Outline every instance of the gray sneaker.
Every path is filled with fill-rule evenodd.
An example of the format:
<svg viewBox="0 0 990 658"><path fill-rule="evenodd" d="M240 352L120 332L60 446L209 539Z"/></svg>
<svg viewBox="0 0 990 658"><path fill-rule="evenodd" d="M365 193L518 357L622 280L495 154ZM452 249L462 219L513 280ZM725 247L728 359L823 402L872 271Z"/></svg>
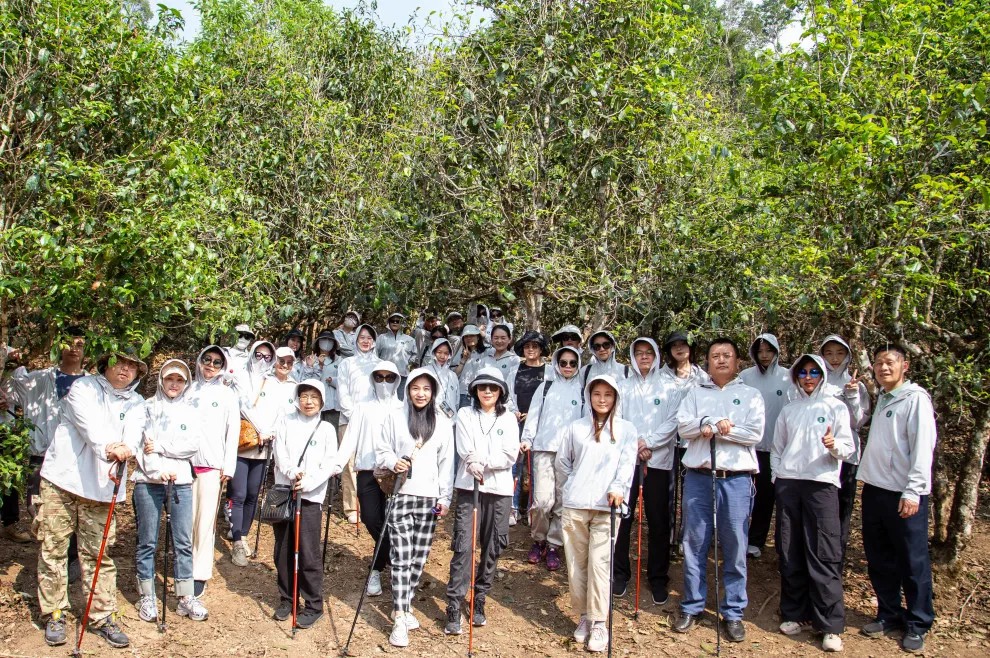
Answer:
<svg viewBox="0 0 990 658"><path fill-rule="evenodd" d="M129 638L122 631L116 618L116 614L112 614L94 629L95 633L101 636L112 648L126 648L129 644Z"/></svg>
<svg viewBox="0 0 990 658"><path fill-rule="evenodd" d="M242 541L235 541L231 551L231 560L234 566L245 567L249 565L248 556L246 547Z"/></svg>
<svg viewBox="0 0 990 658"><path fill-rule="evenodd" d="M140 619L146 622L153 622L157 621L158 617L157 603L153 596L141 596L137 606Z"/></svg>
<svg viewBox="0 0 990 658"><path fill-rule="evenodd" d="M185 616L194 621L203 621L207 619L209 614L207 609L202 603L198 597L192 596L184 596L179 598L177 606L177 614L180 616Z"/></svg>
<svg viewBox="0 0 990 658"><path fill-rule="evenodd" d="M55 610L51 615L46 625L45 632L45 641L50 646L59 646L65 644L66 640L66 625L64 616L61 610Z"/></svg>

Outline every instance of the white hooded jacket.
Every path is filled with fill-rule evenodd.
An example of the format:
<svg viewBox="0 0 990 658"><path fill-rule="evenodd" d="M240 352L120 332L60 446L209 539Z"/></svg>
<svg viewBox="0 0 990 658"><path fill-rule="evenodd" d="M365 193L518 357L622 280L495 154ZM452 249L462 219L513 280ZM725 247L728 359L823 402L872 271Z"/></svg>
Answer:
<svg viewBox="0 0 990 658"><path fill-rule="evenodd" d="M577 349L563 346L555 351L551 359L555 372L555 379L551 382L544 382L534 393L522 432L521 441L530 444L532 450L540 452L556 452L560 446L565 428L583 415L582 401L583 395L581 377L577 373L569 379L565 379L559 369L559 360L562 354L566 353L580 359Z"/></svg>
<svg viewBox="0 0 990 658"><path fill-rule="evenodd" d="M765 424L762 438L755 450L762 452L770 452L776 420L781 410L796 393L788 368L779 364L779 343L776 337L770 333L759 334L750 347L749 354L755 365L742 371L738 377L743 383L756 389L763 395L765 410ZM767 341L777 353L771 364L764 372L757 363L757 345L762 340Z"/></svg>
<svg viewBox="0 0 990 658"><path fill-rule="evenodd" d="M597 337L603 336L608 338L614 347L608 361L601 362L591 347L591 361L581 369L580 374L582 385L586 385L590 379L596 376L605 374L610 375L618 382L624 380L633 369L617 361L618 344L613 334L604 330L593 333L588 342L589 347L593 345Z"/></svg>
<svg viewBox="0 0 990 658"><path fill-rule="evenodd" d="M238 396L230 386L225 385L223 373L207 381L202 372L201 358L209 350L221 350L217 345L209 345L200 352L196 361L196 376L188 395L196 411L201 430L202 438L197 455L192 460L193 466L220 470L223 476L234 477L240 429L240 413ZM225 361L228 357L223 353Z"/></svg>
<svg viewBox="0 0 990 658"><path fill-rule="evenodd" d="M852 464L859 464L861 455L861 444L859 431L865 424L870 415L871 401L867 387L862 381L858 382L858 391L845 391L845 385L853 378L849 371L849 367L852 360L852 353L849 344L840 336L836 334L831 334L822 341L819 351L821 355L827 343L835 342L843 346L847 352L847 359L837 368L833 368L826 362L828 369L828 383L837 387L839 396L846 406L849 412L855 447L854 453L844 460Z"/></svg>
<svg viewBox="0 0 990 658"><path fill-rule="evenodd" d="M343 359L338 369L338 400L340 408L340 425L348 424L357 406L361 403L374 399L374 390L370 377L371 373L381 360L376 354L374 347L363 353L357 346L355 337L355 355ZM359 335L363 328L368 328L374 338L378 335L371 325L360 325L355 332L355 336Z"/></svg>
<svg viewBox="0 0 990 658"><path fill-rule="evenodd" d="M610 375L597 375L590 380L585 389L585 397L590 401L591 387L597 382L605 382L616 391L615 408L600 433L599 440L595 441L593 413L569 424L563 433L563 437L555 459L555 467L558 481L562 483L562 504L566 508L609 512L608 493L628 498L636 464L637 446L637 429L632 423L619 417L616 412L623 397L618 383Z"/></svg>
<svg viewBox="0 0 990 658"><path fill-rule="evenodd" d="M404 377L408 375L410 361L414 359L416 352L415 340L410 336L401 332L394 333L387 330L377 336L375 351L379 358L393 363L397 366L400 375Z"/></svg>
<svg viewBox="0 0 990 658"><path fill-rule="evenodd" d="M158 378L158 389L153 397L146 401L147 421L143 434L154 443L153 453L145 454L143 446L134 453L138 468L131 477L134 482L162 483L161 477L163 473L174 473L176 477L175 484L182 485L191 484L193 479L190 460L196 455L203 439L195 410L190 401L189 391L192 385L191 371L185 363L178 359L169 359L162 365ZM176 398L169 398L165 392L164 382L161 374L173 365L183 369L187 385Z"/></svg>
<svg viewBox="0 0 990 658"><path fill-rule="evenodd" d="M758 390L745 384L737 376L721 388L712 381L690 390L681 403L677 414L679 435L684 439L687 447L682 462L686 468L711 468L710 440L702 439L702 427L712 426L716 440L716 469L729 471L759 473L755 449L764 433L765 411L763 398ZM714 426L722 419L728 419L734 426L728 435L720 435Z"/></svg>
<svg viewBox="0 0 990 658"><path fill-rule="evenodd" d="M630 347L630 358L633 364L631 375L619 384L622 400L622 417L635 425L638 438L642 438L653 453L646 465L654 469L670 470L673 466L674 447L677 439L677 411L683 395L675 383L662 376L658 367L661 354L656 343L648 336L635 339ZM649 344L657 355L650 370L645 376L640 373L634 357L635 345L641 342Z"/></svg>
<svg viewBox="0 0 990 658"><path fill-rule="evenodd" d="M459 406L460 387L458 377L450 368L451 358L441 367L433 356L424 367L440 383L436 398L436 406L438 418L442 418L452 426L456 421L456 413ZM445 345L454 352L449 340L445 338L438 338L433 341L430 351L432 357L440 346Z"/></svg>
<svg viewBox="0 0 990 658"><path fill-rule="evenodd" d="M276 438L273 446L276 484L292 485L298 473L302 472L301 486L302 500L321 504L325 499L329 479L341 472L349 456L338 448L336 433L331 423L321 421L319 413L309 418L297 409L281 417L276 432ZM318 380L310 379L296 385L296 401L300 387L308 386L316 389L325 397L325 386Z"/></svg>
<svg viewBox="0 0 990 658"><path fill-rule="evenodd" d="M57 382L58 365L29 372L24 366L17 367L5 384L11 405L16 404L22 407L24 417L34 425L30 432L30 455L35 456L43 456L51 442L60 421L62 402L58 397Z"/></svg>
<svg viewBox="0 0 990 658"><path fill-rule="evenodd" d="M777 419L770 456L770 461L773 478L816 481L841 486L840 479L841 461L849 457L854 451L853 436L846 407L837 396L838 391L822 377L810 395L801 388L797 377L799 364L807 357L811 358L824 375L826 371L826 362L822 357L815 355L803 355L791 369L792 381L795 385L795 398L784 407ZM834 438L834 447L830 450L823 445L822 440L830 427Z"/></svg>
<svg viewBox="0 0 990 658"><path fill-rule="evenodd" d="M392 362L379 360L367 375L373 398L358 404L341 445L341 451L349 455L354 454L354 472L374 470L376 461L376 442L380 439L386 420L393 411L401 412L404 403L396 397L399 383L397 367ZM386 389L382 395L377 389L372 376L375 371L385 371L396 375L396 381L392 383L382 383L377 387Z"/></svg>
<svg viewBox="0 0 990 658"><path fill-rule="evenodd" d="M479 492L511 497L514 485L511 469L517 459L519 451L519 429L515 416L507 410L497 417L494 412L484 413L472 405L459 409L455 428L456 442L455 447L460 458L460 462L455 477L455 488L472 492L475 480L467 471L468 463L480 463L484 469L483 483L479 483Z"/></svg>

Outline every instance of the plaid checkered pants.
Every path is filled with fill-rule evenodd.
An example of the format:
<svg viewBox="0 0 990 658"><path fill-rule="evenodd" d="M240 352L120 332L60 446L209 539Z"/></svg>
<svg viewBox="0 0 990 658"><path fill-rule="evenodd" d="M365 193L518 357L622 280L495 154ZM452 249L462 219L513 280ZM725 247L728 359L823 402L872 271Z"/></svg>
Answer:
<svg viewBox="0 0 990 658"><path fill-rule="evenodd" d="M437 520L432 510L438 499L397 493L391 516L388 522L390 540L391 580L393 596L393 607L395 611L410 612L413 596L418 585L429 554Z"/></svg>

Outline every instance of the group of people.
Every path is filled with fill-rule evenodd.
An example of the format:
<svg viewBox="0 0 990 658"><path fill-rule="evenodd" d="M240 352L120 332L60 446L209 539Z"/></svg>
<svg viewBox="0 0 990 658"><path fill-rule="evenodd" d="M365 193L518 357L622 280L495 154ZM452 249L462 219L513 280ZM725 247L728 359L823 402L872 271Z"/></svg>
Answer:
<svg viewBox="0 0 990 658"><path fill-rule="evenodd" d="M842 571L858 479L862 483L863 542L878 606L876 619L861 630L872 637L902 628L904 650L920 652L934 618L927 534L935 419L929 394L907 379L908 357L896 344L883 344L872 353L872 369L879 396L872 416L869 390L853 368L850 345L835 334L785 368L776 336L762 333L750 346L747 370L735 341L721 336L708 343L702 368L689 335L675 330L660 343L645 335L631 341L628 366L617 361L617 341L609 331L595 331L586 343L579 327L567 324L549 337L530 330L518 337L499 309L478 307L468 323L461 313L421 313L412 334L405 333L406 316L393 312L382 334L351 310L336 329L320 332L306 351L302 331L289 331L278 346L239 324L236 345L203 347L193 365L171 358L159 370L156 394L146 401L136 390L148 368L134 352L118 351L98 359L95 376L83 376L83 332L71 330L59 365L39 371L17 368L5 382L5 403L32 421L32 463L38 468L27 493L39 542L38 598L50 646L66 642L65 617L72 560L77 560L87 584L100 557L90 617L94 630L115 648L129 644L116 619L116 573L112 559L99 551L106 526L112 544L115 529L108 508L117 491L111 467L134 458L133 500L137 524L138 613L151 623L161 615L154 593L160 514L169 511L177 614L198 622L208 618L204 591L212 575L218 510L228 517L232 564L245 566L253 555L248 540L268 473L299 502L297 515L273 523L278 595L273 617L308 629L324 614L320 525L339 477L342 509L349 522L363 524L378 545L365 594L382 595L382 575L389 567L394 621L389 641L402 648L419 624L411 608L439 519L453 515L453 534L444 633L461 634L466 602L469 625L486 625L485 604L512 526L526 521L532 541L527 560L555 572L565 563L578 642L597 653L609 647L608 613L614 596L624 596L633 577L629 554L636 508L645 514L648 543L646 578L654 605L669 601L671 545L681 543L684 581L674 632L689 633L707 605L707 557L716 527L724 589L715 604L727 640L745 639L747 558L760 558L776 513L775 547L779 557L781 632L790 636L809 630L822 634L822 649L840 652L845 624ZM17 518L15 495L13 518L4 500L5 535L18 542L31 540L7 521ZM869 424L865 448L858 433Z"/></svg>

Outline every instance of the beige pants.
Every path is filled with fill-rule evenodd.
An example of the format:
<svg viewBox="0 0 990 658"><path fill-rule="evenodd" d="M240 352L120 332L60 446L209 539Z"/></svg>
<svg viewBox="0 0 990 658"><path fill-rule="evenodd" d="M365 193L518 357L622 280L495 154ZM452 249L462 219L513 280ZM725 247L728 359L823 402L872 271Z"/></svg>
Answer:
<svg viewBox="0 0 990 658"><path fill-rule="evenodd" d="M533 485L533 504L530 514L531 535L534 541L546 541L557 548L564 543L561 529L562 483L557 480L554 463L556 452L534 451L532 455Z"/></svg>
<svg viewBox="0 0 990 658"><path fill-rule="evenodd" d="M357 491L356 474L353 468L354 460L354 455L352 454L341 474L341 485L342 507L345 515L357 512ZM348 425L340 425L338 435L338 448L342 442L348 429Z"/></svg>
<svg viewBox="0 0 990 658"><path fill-rule="evenodd" d="M75 532L77 536L83 586L87 596L92 581L110 505L76 496L43 479L40 484L40 505L33 524L41 544L37 568L39 605L43 618L56 610L67 610L69 606L67 556L70 537ZM114 562L109 556L109 549L115 542L115 519L111 519L105 552L100 563L100 570L90 612L90 621L97 623L116 611L116 570Z"/></svg>
<svg viewBox="0 0 990 658"><path fill-rule="evenodd" d="M562 515L562 526L565 557L573 611L577 614L584 614L591 622L606 621L609 603L610 514L602 511L565 508Z"/></svg>
<svg viewBox="0 0 990 658"><path fill-rule="evenodd" d="M192 541L193 579L204 581L211 579L213 574L216 519L219 508L221 487L220 470L215 469L197 474L192 485L193 502L192 517Z"/></svg>

